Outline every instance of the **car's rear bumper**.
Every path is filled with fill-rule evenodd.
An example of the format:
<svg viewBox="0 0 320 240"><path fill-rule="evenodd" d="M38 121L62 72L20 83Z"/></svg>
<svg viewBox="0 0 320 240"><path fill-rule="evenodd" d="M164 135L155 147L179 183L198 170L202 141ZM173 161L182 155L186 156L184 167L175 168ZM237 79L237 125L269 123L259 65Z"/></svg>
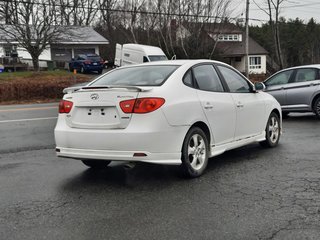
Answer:
<svg viewBox="0 0 320 240"><path fill-rule="evenodd" d="M103 69L104 67L104 65L91 66L90 64L90 66L84 65L84 69L87 71L99 71Z"/></svg>
<svg viewBox="0 0 320 240"><path fill-rule="evenodd" d="M64 157L80 159L96 159L116 161L135 161L165 164L181 164L181 151L183 142L186 134L189 128L188 126L180 126L174 127L169 125L164 118L161 112L155 115L154 121L143 121L144 116L140 115L136 115L127 128L123 129L90 129L74 128L67 125L64 115L60 115L55 130L55 138L58 157Z"/></svg>
<svg viewBox="0 0 320 240"><path fill-rule="evenodd" d="M101 150L78 149L70 148L66 148L56 147L57 156L62 157L78 159L93 160L103 160L120 161L141 162L145 162L158 164L173 165L181 165L181 153L152 153L144 151L123 151ZM135 154L141 155L136 157Z"/></svg>

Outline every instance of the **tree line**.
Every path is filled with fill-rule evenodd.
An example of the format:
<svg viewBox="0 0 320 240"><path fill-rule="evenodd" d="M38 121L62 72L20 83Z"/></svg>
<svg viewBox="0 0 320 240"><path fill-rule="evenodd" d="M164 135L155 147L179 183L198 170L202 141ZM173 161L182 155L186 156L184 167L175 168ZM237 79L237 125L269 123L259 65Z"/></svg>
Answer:
<svg viewBox="0 0 320 240"><path fill-rule="evenodd" d="M278 23L279 31L279 36L281 47L282 66L280 68L280 62L278 61L277 52L274 40L274 34L270 23L266 23L259 26L250 26L250 35L269 52L269 56L277 62L278 68L272 70L278 70L281 68L310 64L316 64L320 63L320 24L318 23L312 18L306 23L299 18L286 20L285 18L280 18Z"/></svg>

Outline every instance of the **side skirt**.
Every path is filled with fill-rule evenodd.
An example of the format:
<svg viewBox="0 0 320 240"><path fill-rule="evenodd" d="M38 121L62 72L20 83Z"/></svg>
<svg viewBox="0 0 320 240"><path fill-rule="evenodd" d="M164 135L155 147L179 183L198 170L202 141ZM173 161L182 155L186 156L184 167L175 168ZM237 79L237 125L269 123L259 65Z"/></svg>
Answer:
<svg viewBox="0 0 320 240"><path fill-rule="evenodd" d="M265 131L262 132L262 133L253 137L243 139L231 142L223 145L217 146L211 146L211 152L210 157L213 157L221 154L225 152L226 151L240 147L253 143L258 142L264 141L266 139L265 136Z"/></svg>

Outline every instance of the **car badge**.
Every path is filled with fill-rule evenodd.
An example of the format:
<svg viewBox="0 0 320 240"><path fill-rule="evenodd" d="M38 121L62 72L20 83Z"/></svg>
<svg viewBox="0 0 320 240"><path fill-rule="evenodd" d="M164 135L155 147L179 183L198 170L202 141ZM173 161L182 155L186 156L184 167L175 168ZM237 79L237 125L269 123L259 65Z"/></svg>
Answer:
<svg viewBox="0 0 320 240"><path fill-rule="evenodd" d="M95 94L91 94L90 97L92 100L98 100L99 99L99 95L94 93Z"/></svg>

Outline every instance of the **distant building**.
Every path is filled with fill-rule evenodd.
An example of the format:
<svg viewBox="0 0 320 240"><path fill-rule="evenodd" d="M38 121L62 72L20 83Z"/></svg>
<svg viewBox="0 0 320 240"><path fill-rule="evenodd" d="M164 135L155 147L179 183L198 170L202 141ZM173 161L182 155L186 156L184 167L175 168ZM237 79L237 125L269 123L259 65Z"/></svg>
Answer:
<svg viewBox="0 0 320 240"><path fill-rule="evenodd" d="M191 34L187 26L192 26L195 30L195 28L202 29L201 37L207 37L206 42L213 42L210 44L216 44L215 49L216 55L218 54L224 61L237 69L241 72L245 72L245 58L246 54L245 49L245 33L234 24L230 23L201 23L193 24L189 23L174 27L176 34L175 38L178 44L180 38L188 38ZM253 39L250 36L249 41L249 74L266 74L267 57L268 53L266 50Z"/></svg>
<svg viewBox="0 0 320 240"><path fill-rule="evenodd" d="M59 37L59 41L50 44L48 48L42 52L39 58L39 63L40 67L47 67L47 61L54 61L57 66L64 67L66 61L68 62L77 55L80 54L94 53L99 55L99 46L109 44L109 41L102 36L98 33L91 27L85 26L67 26L69 27L64 27L66 30L62 32L61 36ZM18 57L20 62L25 63L32 67L32 59L30 55L25 48L21 47L16 39L8 39L5 33L0 31L0 59L10 59L13 53Z"/></svg>

